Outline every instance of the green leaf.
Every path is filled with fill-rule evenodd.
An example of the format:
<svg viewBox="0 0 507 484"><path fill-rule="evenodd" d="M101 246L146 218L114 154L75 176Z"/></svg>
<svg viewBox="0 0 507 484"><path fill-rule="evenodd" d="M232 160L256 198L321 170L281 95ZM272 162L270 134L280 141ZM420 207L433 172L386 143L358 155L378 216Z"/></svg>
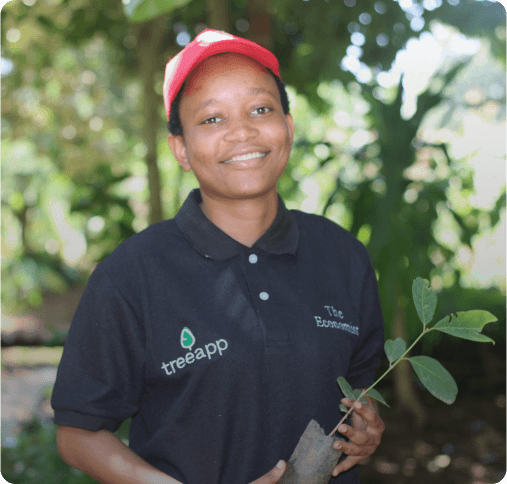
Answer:
<svg viewBox="0 0 507 484"><path fill-rule="evenodd" d="M131 22L145 22L161 15L167 14L180 7L187 5L190 0L131 0L127 2L123 2L125 14Z"/></svg>
<svg viewBox="0 0 507 484"><path fill-rule="evenodd" d="M184 327L182 331L180 336L180 340L181 346L185 349L191 350L196 341L194 336L190 329L188 327Z"/></svg>
<svg viewBox="0 0 507 484"><path fill-rule="evenodd" d="M349 383L344 379L346 378L339 376L341 377L338 377L337 381L341 390L345 397L350 399L351 400L355 401L354 391L353 390Z"/></svg>
<svg viewBox="0 0 507 484"><path fill-rule="evenodd" d="M399 337L394 341L390 339L386 341L384 346L385 352L390 363L392 363L401 357L406 350L406 343L403 339Z"/></svg>
<svg viewBox="0 0 507 484"><path fill-rule="evenodd" d="M362 392L363 391L359 389L355 389L353 392L354 396L354 401L359 399L359 395L360 396ZM369 405L368 404L367 400L363 397L359 400L367 405Z"/></svg>
<svg viewBox="0 0 507 484"><path fill-rule="evenodd" d="M340 404L339 407L342 412L347 413L348 411L350 409L343 404Z"/></svg>
<svg viewBox="0 0 507 484"><path fill-rule="evenodd" d="M418 315L424 326L426 326L432 319L436 308L437 300L437 295L429 286L429 281L421 278L416 278L413 283L412 290L414 302Z"/></svg>
<svg viewBox="0 0 507 484"><path fill-rule="evenodd" d="M435 359L425 356L417 356L409 358L413 368L420 380L432 395L448 404L452 404L456 397L458 390L457 385L454 379L446 369Z"/></svg>
<svg viewBox="0 0 507 484"><path fill-rule="evenodd" d="M382 403L388 407L389 407L382 395L376 390L374 389L370 389L367 394L370 397Z"/></svg>
<svg viewBox="0 0 507 484"><path fill-rule="evenodd" d="M457 337L474 341L483 342L491 342L495 344L494 340L480 333L480 332L486 324L497 321L496 317L487 311L483 310L469 310L471 311L460 312L459 311L455 317L448 316L436 323L432 328Z"/></svg>

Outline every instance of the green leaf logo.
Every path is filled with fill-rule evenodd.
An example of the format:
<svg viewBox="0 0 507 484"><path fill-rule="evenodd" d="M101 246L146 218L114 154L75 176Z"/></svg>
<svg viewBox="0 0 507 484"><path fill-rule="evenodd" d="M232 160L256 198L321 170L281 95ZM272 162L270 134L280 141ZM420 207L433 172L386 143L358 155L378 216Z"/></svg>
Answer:
<svg viewBox="0 0 507 484"><path fill-rule="evenodd" d="M184 327L181 333L181 335L180 339L181 345L184 349L188 349L190 351L195 343L195 338L191 331L188 327Z"/></svg>

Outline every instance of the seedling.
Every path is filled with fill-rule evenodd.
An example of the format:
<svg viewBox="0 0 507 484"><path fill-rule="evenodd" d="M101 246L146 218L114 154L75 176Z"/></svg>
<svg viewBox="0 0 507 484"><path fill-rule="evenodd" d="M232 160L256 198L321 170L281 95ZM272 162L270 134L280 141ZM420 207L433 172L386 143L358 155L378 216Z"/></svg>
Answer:
<svg viewBox="0 0 507 484"><path fill-rule="evenodd" d="M437 295L430 287L428 281L418 277L413 283L412 290L414 302L418 315L423 325L422 332L408 349L405 341L401 337L394 340L389 339L385 342L384 349L389 362L389 367L386 372L365 390L353 389L349 383L341 376L336 380L343 394L352 401L359 400L367 405L364 396L368 396L388 406L381 394L373 388L401 361L406 360L410 362L420 381L432 395L450 405L455 401L458 390L456 382L449 372L435 359L427 356L406 356L419 340L425 335L432 331L440 331L461 338L479 342L495 342L490 338L480 333L487 323L498 321L497 318L487 311L483 310L471 310L447 316L431 327L428 326L433 319L437 301ZM346 413L328 437L332 436L351 413L354 407L349 408L340 403L340 410Z"/></svg>
<svg viewBox="0 0 507 484"><path fill-rule="evenodd" d="M481 310L462 312L444 318L431 327L428 326L432 321L437 301L436 293L429 287L429 282L421 278L416 278L413 283L413 297L418 315L423 325L423 331L408 349L405 341L401 338L386 341L384 347L389 363L389 368L378 380L365 390L354 389L341 375L337 380L343 394L352 401L360 400L368 405L363 396L367 395L388 406L381 394L373 388L401 361L408 359L423 384L434 396L449 404L453 403L457 394L457 384L451 375L436 359L425 356L406 357L408 353L425 334L435 330L473 341L495 343L492 339L479 333L486 324L498 320L491 313ZM327 484L331 477L332 472L343 452L333 448L334 441L344 439L333 435L353 410L353 406L348 408L341 403L340 408L346 414L328 437L314 419L309 423L287 464L286 470L277 483L282 484Z"/></svg>

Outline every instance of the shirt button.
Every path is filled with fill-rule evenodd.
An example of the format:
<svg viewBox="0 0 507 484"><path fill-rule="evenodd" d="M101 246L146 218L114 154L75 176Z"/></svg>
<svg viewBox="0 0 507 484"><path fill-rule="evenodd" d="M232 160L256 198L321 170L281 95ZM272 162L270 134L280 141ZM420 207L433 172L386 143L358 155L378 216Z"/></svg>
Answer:
<svg viewBox="0 0 507 484"><path fill-rule="evenodd" d="M251 264L255 264L258 260L258 258L256 254L251 254L249 257L249 261Z"/></svg>
<svg viewBox="0 0 507 484"><path fill-rule="evenodd" d="M266 292L261 292L259 295L260 299L265 300L263 301L268 300L269 296L270 295Z"/></svg>

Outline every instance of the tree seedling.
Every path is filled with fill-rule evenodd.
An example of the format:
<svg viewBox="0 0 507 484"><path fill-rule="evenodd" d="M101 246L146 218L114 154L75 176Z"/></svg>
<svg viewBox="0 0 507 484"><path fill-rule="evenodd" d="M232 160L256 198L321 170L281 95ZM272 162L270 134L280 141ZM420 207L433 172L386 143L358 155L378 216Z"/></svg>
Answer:
<svg viewBox="0 0 507 484"><path fill-rule="evenodd" d="M408 349L405 341L401 337L394 340L389 339L385 342L384 349L389 362L389 369L369 387L365 390L352 389L351 385L341 376L336 380L343 394L352 401L359 400L364 403L369 404L364 398L365 394L387 406L388 406L381 394L373 388L401 361L409 360L420 381L432 395L448 404L452 404L455 400L458 390L456 382L449 372L435 359L427 356L406 356L415 345L423 336L432 331L440 331L461 338L479 342L490 342L494 344L494 340L482 334L481 331L486 324L497 321L497 318L487 311L483 310L471 310L447 316L439 321L431 327L428 326L433 319L437 301L437 295L430 287L428 281L418 277L413 283L412 290L414 302L418 315L423 325L422 332ZM351 413L354 407L349 408L340 403L340 409L345 415L328 437L332 436Z"/></svg>

